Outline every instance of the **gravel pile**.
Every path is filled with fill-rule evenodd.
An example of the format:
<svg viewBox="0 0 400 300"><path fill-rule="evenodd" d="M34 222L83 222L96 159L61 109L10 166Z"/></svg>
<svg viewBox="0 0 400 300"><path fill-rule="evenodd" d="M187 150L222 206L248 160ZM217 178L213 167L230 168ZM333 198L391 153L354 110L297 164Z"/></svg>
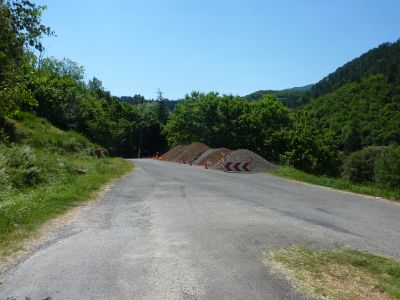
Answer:
<svg viewBox="0 0 400 300"><path fill-rule="evenodd" d="M275 165L261 157L261 156L247 149L232 150L225 148L216 148L210 149L207 145L200 143L196 143L188 145L178 145L169 150L168 152L163 155L164 159L169 161L190 163L197 165L204 166L206 162L210 169L224 170L223 163L224 162L250 161L249 167L251 172L255 173L260 172L264 172L275 169Z"/></svg>
<svg viewBox="0 0 400 300"><path fill-rule="evenodd" d="M250 171L254 173L260 172L264 172L275 169L275 165L273 163L269 162L263 158L259 155L249 150L245 149L240 149L235 151L234 151L227 155L226 160L227 162L232 161L230 162L243 161L249 161L250 163ZM222 170L222 167L217 168Z"/></svg>
<svg viewBox="0 0 400 300"><path fill-rule="evenodd" d="M175 161L176 157L181 153L186 145L177 145L170 149L169 151L162 155L163 158L168 161Z"/></svg>
<svg viewBox="0 0 400 300"><path fill-rule="evenodd" d="M197 159L193 162L193 164L198 165L205 165L206 161L210 168L214 168L214 165L220 165L221 163L225 158L225 156L232 152L232 150L225 148L214 148L206 151Z"/></svg>
<svg viewBox="0 0 400 300"><path fill-rule="evenodd" d="M164 159L170 161L178 162L193 163L193 161L197 159L202 153L210 149L207 145L200 143L193 143L195 144L185 145L178 145L174 147L166 153L163 156Z"/></svg>

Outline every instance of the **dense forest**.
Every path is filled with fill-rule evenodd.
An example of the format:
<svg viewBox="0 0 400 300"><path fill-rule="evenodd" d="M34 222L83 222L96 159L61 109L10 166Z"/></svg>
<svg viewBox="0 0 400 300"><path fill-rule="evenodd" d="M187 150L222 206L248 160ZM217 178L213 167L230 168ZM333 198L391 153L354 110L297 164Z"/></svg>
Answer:
<svg viewBox="0 0 400 300"><path fill-rule="evenodd" d="M165 151L167 147L180 143L203 142L213 147L246 148L254 151L275 163L289 165L309 172L334 176L346 173L343 169L350 154L370 146L385 146L397 155L395 144L400 142L400 41L383 44L341 67L314 85L280 91L259 91L244 97L194 92L177 102L166 99L159 90L156 99L146 99L141 95L116 97L104 88L101 81L96 78L84 82L84 67L68 59L43 58L42 36L53 35L52 29L41 24L41 14L45 8L24 0L8 1L0 0L0 139L3 144L13 143L13 127L11 119L17 117L20 111L28 111L46 119L61 129L77 131L107 150L110 154L128 157L146 156ZM382 151L369 151L366 155L381 155Z"/></svg>

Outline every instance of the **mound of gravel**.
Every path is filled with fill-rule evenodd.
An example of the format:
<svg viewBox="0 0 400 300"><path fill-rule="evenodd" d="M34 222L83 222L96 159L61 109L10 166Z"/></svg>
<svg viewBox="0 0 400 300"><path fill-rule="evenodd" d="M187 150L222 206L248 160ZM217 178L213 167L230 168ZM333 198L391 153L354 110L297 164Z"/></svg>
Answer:
<svg viewBox="0 0 400 300"><path fill-rule="evenodd" d="M211 149L206 145L202 143L195 143L188 145L177 145L164 154L163 158L169 161L191 163L204 166L206 162L210 169L224 170L224 162L250 161L249 170L254 173L260 172L264 172L275 169L275 165L261 157L261 156L247 149L240 149L233 151L226 148L215 148Z"/></svg>
<svg viewBox="0 0 400 300"><path fill-rule="evenodd" d="M198 165L203 165L207 162L210 168L217 163L220 163L221 160L224 160L224 157L228 154L232 152L232 150L225 148L212 148L202 153L193 163L193 164Z"/></svg>
<svg viewBox="0 0 400 300"><path fill-rule="evenodd" d="M186 145L177 145L172 148L164 154L162 156L165 160L170 161L175 161L176 157L181 153Z"/></svg>
<svg viewBox="0 0 400 300"><path fill-rule="evenodd" d="M163 158L168 161L180 162L191 163L195 160L204 152L210 149L207 145L200 143L192 143L194 144L186 145L178 145L174 147L163 155Z"/></svg>
<svg viewBox="0 0 400 300"><path fill-rule="evenodd" d="M193 163L199 156L210 148L206 145L202 143L195 143L190 145L186 145L182 150L180 154L176 157L176 161L182 161L186 163Z"/></svg>
<svg viewBox="0 0 400 300"><path fill-rule="evenodd" d="M238 149L238 150L231 152L228 156L227 154L226 161L228 162L247 161L251 162L249 167L251 172L256 173L261 172L265 172L271 170L275 168L274 164L266 160L259 155L249 150L245 149ZM223 169L222 166L219 166L218 169Z"/></svg>

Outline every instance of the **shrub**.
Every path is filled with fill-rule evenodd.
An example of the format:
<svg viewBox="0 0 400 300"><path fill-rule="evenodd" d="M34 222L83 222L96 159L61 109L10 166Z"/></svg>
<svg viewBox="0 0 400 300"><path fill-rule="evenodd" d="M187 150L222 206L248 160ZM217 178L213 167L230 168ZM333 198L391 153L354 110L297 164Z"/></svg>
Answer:
<svg viewBox="0 0 400 300"><path fill-rule="evenodd" d="M382 155L383 151L382 147L371 146L358 151L354 152L346 158L344 162L342 174L345 178L354 183L369 183L374 181L375 169L375 163L378 158Z"/></svg>
<svg viewBox="0 0 400 300"><path fill-rule="evenodd" d="M37 164L37 159L35 154L29 146L13 146L9 148L2 148L1 163L0 164L1 173L8 179L5 183L3 179L3 184L10 183L16 187L32 186L38 183L42 180L41 171Z"/></svg>
<svg viewBox="0 0 400 300"><path fill-rule="evenodd" d="M376 161L375 168L375 180L379 185L390 188L400 189L400 146L396 145L391 145L385 153Z"/></svg>
<svg viewBox="0 0 400 300"><path fill-rule="evenodd" d="M2 189L4 190L9 188L10 186L9 176L7 173L7 160L6 156L2 153L3 148L1 146L0 151L0 189Z"/></svg>

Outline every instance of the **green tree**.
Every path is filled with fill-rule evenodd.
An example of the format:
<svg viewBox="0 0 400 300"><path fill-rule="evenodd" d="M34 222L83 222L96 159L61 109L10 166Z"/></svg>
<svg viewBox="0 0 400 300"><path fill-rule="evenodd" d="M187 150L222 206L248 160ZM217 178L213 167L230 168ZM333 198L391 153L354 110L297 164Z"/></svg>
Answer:
<svg viewBox="0 0 400 300"><path fill-rule="evenodd" d="M28 0L10 1L1 0L0 3L0 121L11 116L20 109L23 105L27 106L36 104L35 100L29 90L26 86L29 81L29 73L25 70L29 63L29 56L28 49L32 48L43 52L43 46L40 41L42 35L53 35L51 29L41 24L41 15L45 7L37 5Z"/></svg>
<svg viewBox="0 0 400 300"><path fill-rule="evenodd" d="M169 113L167 104L160 89L158 89L157 92L157 98L158 106L157 110L158 118L161 124L164 125L166 124L168 119Z"/></svg>

